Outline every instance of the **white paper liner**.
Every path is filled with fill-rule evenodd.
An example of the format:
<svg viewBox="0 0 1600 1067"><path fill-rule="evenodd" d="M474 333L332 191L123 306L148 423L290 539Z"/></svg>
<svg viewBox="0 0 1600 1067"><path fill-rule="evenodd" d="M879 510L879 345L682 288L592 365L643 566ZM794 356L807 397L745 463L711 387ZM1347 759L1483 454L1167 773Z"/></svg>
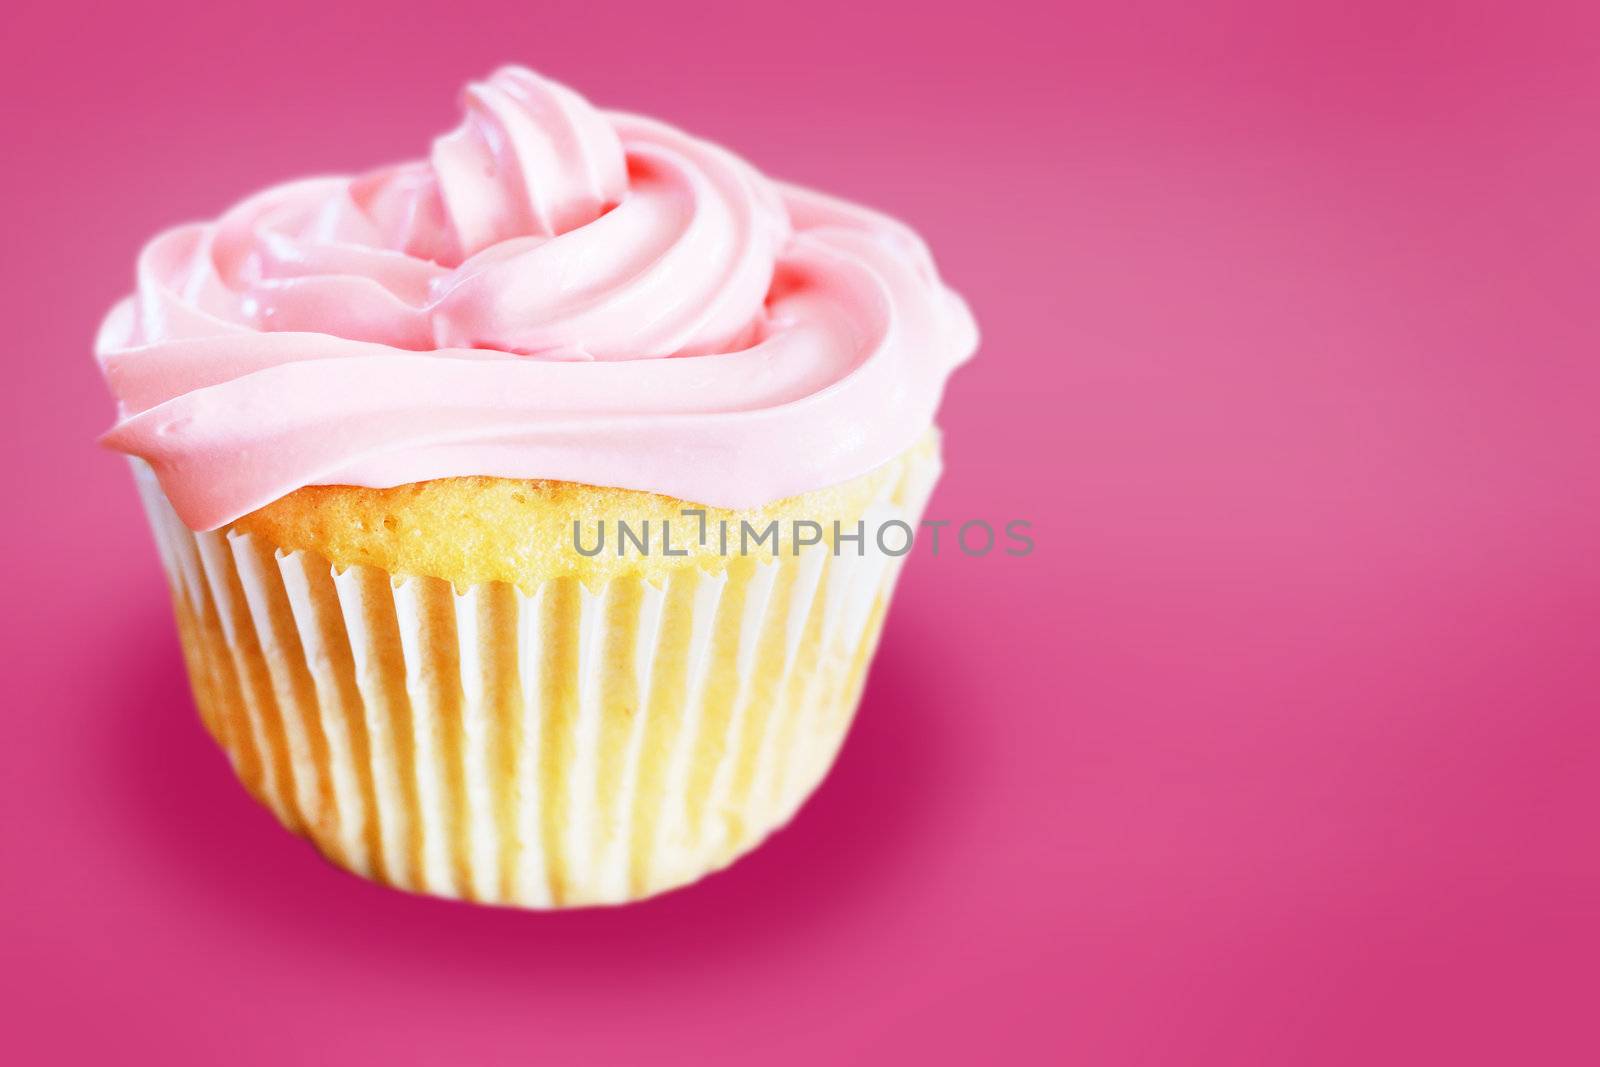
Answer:
<svg viewBox="0 0 1600 1067"><path fill-rule="evenodd" d="M338 571L313 553L280 551L245 533L191 532L175 515L148 468L136 461L136 476L169 580L197 706L243 782L287 827L310 838L335 864L414 892L535 908L623 902L682 885L729 863L786 822L824 776L846 732L903 557L884 555L871 532L892 518L916 525L939 471L938 457L911 454L903 475L863 515L868 533L860 555L819 545L788 556L737 561L721 574L684 566L659 585L631 576L591 589L568 577L527 590L490 582L458 592L446 583L357 566Z"/></svg>

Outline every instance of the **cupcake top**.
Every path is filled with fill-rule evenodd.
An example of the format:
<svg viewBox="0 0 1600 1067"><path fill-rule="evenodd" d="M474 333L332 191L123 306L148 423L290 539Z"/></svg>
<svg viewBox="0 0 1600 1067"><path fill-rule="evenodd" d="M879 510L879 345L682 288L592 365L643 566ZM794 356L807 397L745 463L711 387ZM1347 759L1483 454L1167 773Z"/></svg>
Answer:
<svg viewBox="0 0 1600 1067"><path fill-rule="evenodd" d="M946 377L976 346L976 328L963 302L940 282L926 247L907 227L874 212L768 179L731 153L646 118L597 110L570 90L522 68L507 68L465 90L463 123L435 141L429 158L359 176L303 180L263 191L212 222L186 225L157 236L139 256L136 292L111 310L95 346L120 412L104 443L149 461L179 516L193 529L214 529L305 485L390 486L461 475L551 479L655 492L728 509L755 506L858 476L915 443L931 423Z"/></svg>

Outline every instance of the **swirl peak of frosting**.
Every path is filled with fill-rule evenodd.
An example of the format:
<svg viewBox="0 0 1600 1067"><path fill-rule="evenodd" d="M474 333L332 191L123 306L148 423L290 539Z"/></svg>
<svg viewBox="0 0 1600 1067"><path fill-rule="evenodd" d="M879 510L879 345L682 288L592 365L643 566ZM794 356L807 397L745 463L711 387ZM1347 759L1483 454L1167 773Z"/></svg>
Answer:
<svg viewBox="0 0 1600 1067"><path fill-rule="evenodd" d="M96 351L120 409L105 444L149 461L178 512L195 529L215 528L308 483L385 486L455 475L548 478L653 491L720 506L745 507L844 480L887 460L930 425L947 373L972 353L977 334L963 302L940 283L925 247L906 227L869 211L769 180L733 154L649 119L595 109L570 89L514 66L464 90L462 124L436 141L428 158L352 178L317 178L269 188L211 222L178 227L155 238L139 257L136 293L113 309L98 337Z"/></svg>

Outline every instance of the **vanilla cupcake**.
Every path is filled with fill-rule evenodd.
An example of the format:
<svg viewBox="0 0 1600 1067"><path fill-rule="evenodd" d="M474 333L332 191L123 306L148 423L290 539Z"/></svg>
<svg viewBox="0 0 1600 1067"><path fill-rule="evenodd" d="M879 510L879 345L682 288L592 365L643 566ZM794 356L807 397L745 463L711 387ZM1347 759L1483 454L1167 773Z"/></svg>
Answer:
<svg viewBox="0 0 1600 1067"><path fill-rule="evenodd" d="M652 120L597 110L568 89L511 67L465 90L463 124L434 143L430 158L353 178L317 178L267 190L211 222L170 230L142 252L135 294L111 311L96 348L120 415L103 442L129 455L161 550L199 714L252 794L338 865L400 889L538 909L633 900L687 883L734 860L788 820L825 774L848 728L909 535L940 470L934 415L947 375L975 349L974 323L910 230L875 213L766 179L738 157Z"/></svg>

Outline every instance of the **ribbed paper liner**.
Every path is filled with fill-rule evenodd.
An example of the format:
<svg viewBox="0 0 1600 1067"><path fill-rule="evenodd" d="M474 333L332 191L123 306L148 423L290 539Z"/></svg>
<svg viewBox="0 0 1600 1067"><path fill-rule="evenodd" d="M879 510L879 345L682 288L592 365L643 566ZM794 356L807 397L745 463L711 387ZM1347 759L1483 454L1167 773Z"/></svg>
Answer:
<svg viewBox="0 0 1600 1067"><path fill-rule="evenodd" d="M248 534L190 531L175 515L147 467L136 463L136 475L169 579L187 665L202 719L251 793L337 865L389 885L435 895L535 908L622 902L680 886L727 864L786 822L827 772L848 728L902 558L882 554L871 531L896 517L915 526L938 472L938 459L910 457L899 483L867 510L864 555L814 546L795 555L742 557L718 575L683 566L659 585L630 576L590 589L574 578L553 579L528 592L506 583L485 583L459 593L447 582L357 566L339 571L318 555L282 551Z"/></svg>

